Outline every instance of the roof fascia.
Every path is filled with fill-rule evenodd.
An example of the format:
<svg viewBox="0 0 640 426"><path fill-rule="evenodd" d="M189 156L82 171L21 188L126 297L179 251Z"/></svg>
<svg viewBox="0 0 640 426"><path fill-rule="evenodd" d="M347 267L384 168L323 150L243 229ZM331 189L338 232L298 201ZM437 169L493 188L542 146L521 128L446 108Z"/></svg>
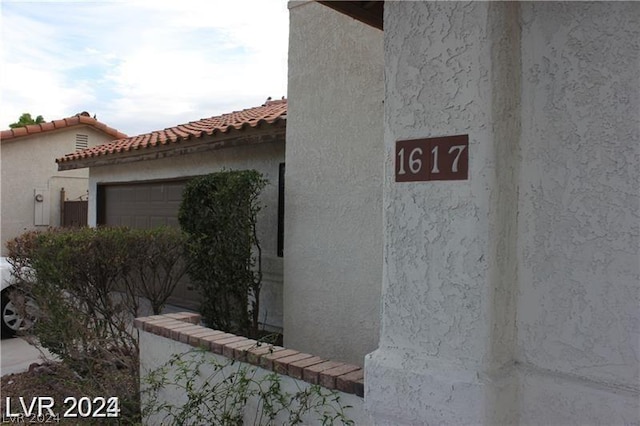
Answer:
<svg viewBox="0 0 640 426"><path fill-rule="evenodd" d="M57 163L59 171L87 168L154 160L184 155L196 154L228 148L278 142L285 142L286 127L285 123L275 123L267 129L244 130L240 131L234 130L224 134L220 134L213 137L206 137L182 141L158 147L144 148L137 150L85 158Z"/></svg>

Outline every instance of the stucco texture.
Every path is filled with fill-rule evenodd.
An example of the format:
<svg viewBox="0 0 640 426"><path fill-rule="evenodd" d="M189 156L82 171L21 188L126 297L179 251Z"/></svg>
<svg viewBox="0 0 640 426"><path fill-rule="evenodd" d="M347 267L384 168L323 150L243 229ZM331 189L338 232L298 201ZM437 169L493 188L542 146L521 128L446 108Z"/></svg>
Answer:
<svg viewBox="0 0 640 426"><path fill-rule="evenodd" d="M142 331L139 332L141 378L161 368L167 369L164 378L170 383L157 393L158 401L176 407L187 402L188 397L183 388L173 385L179 367L171 368L167 365L171 358L177 356L188 365L203 361L199 367L200 377L210 379L209 388L214 387L215 383L237 372L239 368L247 368L247 378L256 381L248 384L252 389L256 382L264 381L261 385L266 386L272 382L266 377L276 373L249 364L236 361L232 364L230 359L210 352L201 352L190 345ZM339 408L332 399L337 395L345 416L357 425L364 425L372 423L363 409L363 399L353 394L335 391L322 408L328 413L333 414L333 409ZM258 417L264 414L261 402L253 396L243 403L244 424L264 424L265 419ZM278 382L281 392L292 396L311 387L309 383L284 375L278 375ZM305 425L322 425L322 416L311 409L303 414L301 421ZM145 419L145 424L152 425L166 424L165 412L159 412ZM287 413L281 413L273 420L273 424L285 424L289 421ZM202 383L190 383L196 395ZM142 393L142 404L147 404L148 393ZM216 365L224 368L213 369ZM323 389L323 393L328 393L328 389Z"/></svg>
<svg viewBox="0 0 640 426"><path fill-rule="evenodd" d="M640 155L640 4L633 2L611 3L526 3L522 5L522 174L520 179L518 333L518 358L526 364L611 386L611 391L640 390L640 236L639 166ZM630 422L629 410L618 410L620 416L611 418L616 422ZM604 411L616 411L609 401L598 405ZM635 423L639 422L640 411L635 411Z"/></svg>
<svg viewBox="0 0 640 426"><path fill-rule="evenodd" d="M640 424L639 364L640 280L638 172L640 131L639 3L518 2L389 2L385 4L384 259L380 348L366 359L366 405L378 424ZM469 177L468 181L395 183L395 144L398 140L469 134Z"/></svg>
<svg viewBox="0 0 640 426"><path fill-rule="evenodd" d="M382 244L382 183L383 33L314 2L290 2L290 27L286 172L284 287L285 346L332 359L363 365L365 354L376 348L379 332Z"/></svg>
<svg viewBox="0 0 640 426"><path fill-rule="evenodd" d="M443 3L411 2L385 4L385 138L383 311L380 348L367 359L367 406L376 412L381 424L426 422L503 424L514 422L517 388L509 372L513 365L514 331L515 260L516 188L519 120L514 118L518 108L519 77L513 63L518 61L517 7L506 4L498 8L489 3ZM463 181L395 183L395 142L399 140L469 134L469 180ZM388 395L395 393L402 396L391 402Z"/></svg>
<svg viewBox="0 0 640 426"><path fill-rule="evenodd" d="M6 242L27 230L38 229L45 229L49 226L60 226L60 190L64 188L68 199L72 200L87 194L88 186L88 170L58 171L55 159L74 151L77 134L88 135L88 146L95 146L109 141L112 137L87 126L77 126L71 128L41 133L31 136L17 138L2 141L0 146L1 166L1 190L2 196L1 211L2 255L6 255ZM36 188L44 190L45 199L42 203L48 210L41 226L35 226L35 209L34 192Z"/></svg>
<svg viewBox="0 0 640 426"><path fill-rule="evenodd" d="M497 67L491 60L494 50L502 46L501 35L490 26L502 26L510 16L493 16L489 6L481 4L436 4L415 2L399 8L386 29L387 99L385 106L386 141L385 208L385 309L381 346L396 346L419 349L424 355L467 362L471 365L494 362L489 341L491 332L498 331L501 347L509 347L513 338L512 333L504 334L510 319L498 323L491 330L494 297L509 301L513 290L513 270L508 268L511 253L507 250L498 257L498 245L509 247L513 242L512 228L516 214L503 206L515 203L514 183L502 177L512 177L517 169L512 160L517 150L513 142L519 131L518 122L502 120L514 103L506 93L518 89L517 80L506 66ZM454 135L469 134L469 177L468 181L415 183L394 183L395 140Z"/></svg>

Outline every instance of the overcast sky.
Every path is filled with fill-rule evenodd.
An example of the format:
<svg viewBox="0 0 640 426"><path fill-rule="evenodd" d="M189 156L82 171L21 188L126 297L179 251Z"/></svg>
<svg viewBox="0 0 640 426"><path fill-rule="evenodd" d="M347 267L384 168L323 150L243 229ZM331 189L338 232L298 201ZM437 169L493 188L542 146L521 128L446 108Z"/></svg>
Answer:
<svg viewBox="0 0 640 426"><path fill-rule="evenodd" d="M0 128L5 129L24 112L43 116L46 121L72 116L84 110L97 115L98 120L131 136L261 104L270 96L277 100L286 95L288 30L287 0L177 0L74 2L47 1L43 2L0 0L1 53L0 74Z"/></svg>

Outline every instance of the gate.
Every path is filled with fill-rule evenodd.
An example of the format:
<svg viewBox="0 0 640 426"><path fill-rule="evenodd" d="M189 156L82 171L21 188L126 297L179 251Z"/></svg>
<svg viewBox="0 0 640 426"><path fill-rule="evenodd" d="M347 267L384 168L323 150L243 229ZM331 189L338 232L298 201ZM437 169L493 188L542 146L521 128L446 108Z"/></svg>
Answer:
<svg viewBox="0 0 640 426"><path fill-rule="evenodd" d="M63 210L63 216L62 227L78 227L87 226L88 222L87 220L88 214L88 201L64 201Z"/></svg>

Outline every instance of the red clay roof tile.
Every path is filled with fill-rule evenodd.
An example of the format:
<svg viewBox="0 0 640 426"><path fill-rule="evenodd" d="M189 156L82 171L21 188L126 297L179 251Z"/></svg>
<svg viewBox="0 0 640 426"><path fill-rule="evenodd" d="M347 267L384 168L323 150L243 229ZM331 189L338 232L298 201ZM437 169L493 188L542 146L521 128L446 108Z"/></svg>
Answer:
<svg viewBox="0 0 640 426"><path fill-rule="evenodd" d="M15 129L14 130L14 135L17 137L27 135L27 131L26 127L20 127Z"/></svg>
<svg viewBox="0 0 640 426"><path fill-rule="evenodd" d="M45 132L48 131L56 129L52 122L48 122L46 123L42 123L40 126L41 131Z"/></svg>
<svg viewBox="0 0 640 426"><path fill-rule="evenodd" d="M115 138L126 138L127 135L103 124L92 117L84 116L75 116L44 123L28 125L23 127L0 131L0 140L6 140L29 136L36 134L74 126L81 125L88 125L109 135Z"/></svg>
<svg viewBox="0 0 640 426"><path fill-rule="evenodd" d="M150 148L175 143L179 143L184 140L196 139L221 133L227 133L233 129L238 130L257 127L267 124L274 124L282 120L286 120L287 108L287 99L268 101L260 106L204 119L141 135L130 137L124 137L104 144L68 154L55 160L59 164L93 157L110 155L110 154ZM80 116L80 120L87 118Z"/></svg>
<svg viewBox="0 0 640 426"><path fill-rule="evenodd" d="M70 126L80 124L80 120L79 117L75 116L76 117L72 117L64 119L66 126Z"/></svg>

